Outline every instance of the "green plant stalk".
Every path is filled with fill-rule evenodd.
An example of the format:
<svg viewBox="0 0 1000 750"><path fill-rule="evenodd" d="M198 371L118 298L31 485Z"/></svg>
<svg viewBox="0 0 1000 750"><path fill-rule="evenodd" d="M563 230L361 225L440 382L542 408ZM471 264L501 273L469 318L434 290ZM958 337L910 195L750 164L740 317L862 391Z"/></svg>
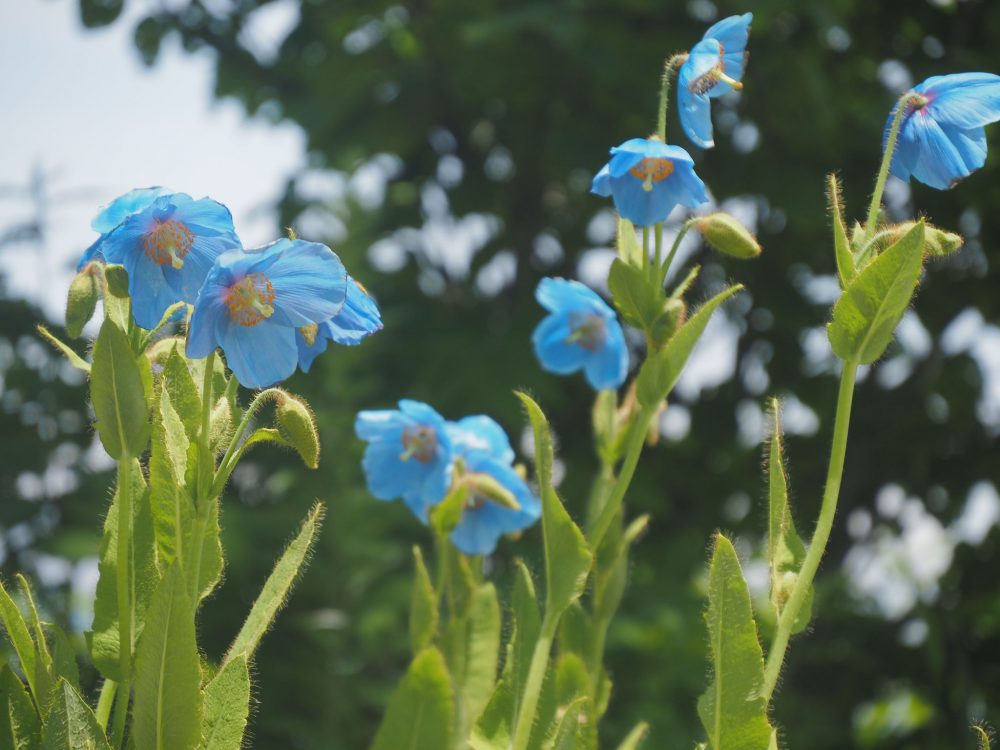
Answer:
<svg viewBox="0 0 1000 750"><path fill-rule="evenodd" d="M588 543L592 550L597 550L621 507L623 500L634 474L645 440L651 422L658 410L656 406L642 406L631 426L627 446L626 454L614 485L589 534Z"/></svg>
<svg viewBox="0 0 1000 750"><path fill-rule="evenodd" d="M643 256L642 260L643 268L649 270L650 268L650 240L649 227L642 227L643 249Z"/></svg>
<svg viewBox="0 0 1000 750"><path fill-rule="evenodd" d="M765 702L769 702L776 686L793 626L813 581L828 542L835 518L843 472L857 367L857 362L845 362L842 370L837 402L828 470L819 517L815 530L791 594L778 620L777 627L771 647L768 652L763 685L761 692Z"/></svg>
<svg viewBox="0 0 1000 750"><path fill-rule="evenodd" d="M118 611L119 651L119 667L121 674L121 688L118 692L119 709L115 717L114 747L120 747L124 734L124 716L127 712L130 691L132 644L132 579L131 570L132 504L130 471L131 457L124 451L118 461L117 476L118 503L116 565L116 588Z"/></svg>
<svg viewBox="0 0 1000 750"><path fill-rule="evenodd" d="M680 246L681 242L688 232L696 223L697 219L693 217L683 224L673 242L671 248L665 261L660 267L659 274L659 282L661 286L664 284L670 267Z"/></svg>
<svg viewBox="0 0 1000 750"><path fill-rule="evenodd" d="M875 233L876 225L880 207L892 160L903 118L911 102L923 98L918 94L907 92L898 101L896 112L891 124L884 151L883 156L867 216L864 239L866 244L871 240Z"/></svg>
<svg viewBox="0 0 1000 750"><path fill-rule="evenodd" d="M676 70L688 59L688 53L680 53L671 56L666 60L661 80L657 125L657 135L661 141L666 142L666 129L669 100L669 89Z"/></svg>
<svg viewBox="0 0 1000 750"><path fill-rule="evenodd" d="M112 708L117 692L118 682L106 678L102 685L95 714L98 723L102 729L106 731Z"/></svg>
<svg viewBox="0 0 1000 750"><path fill-rule="evenodd" d="M654 229L655 233L654 241L655 243L655 268L659 269L662 263L663 227L663 223L661 222L656 224Z"/></svg>
<svg viewBox="0 0 1000 750"><path fill-rule="evenodd" d="M549 659L560 616L553 616L551 609L547 607L533 653L522 699L517 712L511 750L526 750L534 723L535 714Z"/></svg>
<svg viewBox="0 0 1000 750"><path fill-rule="evenodd" d="M215 466L210 444L211 411L212 401L212 382L215 352L213 351L206 357L202 391L201 429L199 436L199 454L198 477L196 497L196 516L192 539L194 548L192 586L192 604L196 609L198 601L200 572L203 556L204 538L208 515L211 505L211 492L215 477Z"/></svg>
<svg viewBox="0 0 1000 750"><path fill-rule="evenodd" d="M209 493L210 497L220 497L225 485L243 454L244 447L243 440L254 418L267 401L275 398L278 393L277 389L272 388L258 393L248 406L219 465L212 487Z"/></svg>
<svg viewBox="0 0 1000 750"><path fill-rule="evenodd" d="M111 743L111 748L122 748L123 746L129 706L131 689L130 685L123 682L117 692Z"/></svg>

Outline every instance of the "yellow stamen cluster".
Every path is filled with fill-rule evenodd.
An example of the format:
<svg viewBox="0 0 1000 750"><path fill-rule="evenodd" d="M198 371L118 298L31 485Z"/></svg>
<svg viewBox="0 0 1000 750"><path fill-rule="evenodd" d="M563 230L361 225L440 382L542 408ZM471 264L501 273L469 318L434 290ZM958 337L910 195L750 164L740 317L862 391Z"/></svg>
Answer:
<svg viewBox="0 0 1000 750"><path fill-rule="evenodd" d="M225 301L231 319L239 325L246 327L253 327L272 315L274 311L273 305L275 294L272 284L263 273L252 273L245 276L229 288Z"/></svg>

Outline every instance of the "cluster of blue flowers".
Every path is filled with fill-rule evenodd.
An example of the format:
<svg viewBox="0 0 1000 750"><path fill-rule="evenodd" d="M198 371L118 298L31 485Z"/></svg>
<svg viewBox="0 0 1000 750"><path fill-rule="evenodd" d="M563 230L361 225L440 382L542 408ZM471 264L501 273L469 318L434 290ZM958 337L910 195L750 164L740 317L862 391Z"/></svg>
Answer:
<svg viewBox="0 0 1000 750"><path fill-rule="evenodd" d="M171 307L180 302L195 306L188 329L187 356L203 359L220 346L230 368L242 385L255 389L271 386L290 376L298 366L305 372L330 341L350 346L382 328L380 312L372 297L349 275L336 253L320 243L283 239L260 248L244 249L235 231L229 209L210 198L196 200L183 193L169 193L158 187L131 191L112 202L91 223L100 236L85 252L79 266L98 259L124 266L128 273L133 317L137 325L150 330L160 325Z"/></svg>
<svg viewBox="0 0 1000 750"><path fill-rule="evenodd" d="M464 483L467 492L460 519L449 536L456 548L468 555L492 554L501 535L516 533L534 524L541 515L541 504L514 466L514 453L506 433L494 420L486 416L470 416L455 422L447 421L429 405L411 400L401 400L398 410L361 411L355 422L356 435L368 443L363 465L369 489L376 498L386 500L402 499L417 518L427 524L433 508ZM487 483L478 480L485 475L489 485L497 485L513 498L513 502L501 503L489 492L481 490Z"/></svg>

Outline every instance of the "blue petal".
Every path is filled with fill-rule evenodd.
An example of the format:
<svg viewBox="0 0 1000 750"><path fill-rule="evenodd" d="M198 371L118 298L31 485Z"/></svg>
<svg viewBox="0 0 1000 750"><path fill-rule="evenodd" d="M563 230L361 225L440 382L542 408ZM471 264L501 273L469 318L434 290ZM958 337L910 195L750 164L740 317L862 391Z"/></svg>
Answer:
<svg viewBox="0 0 1000 750"><path fill-rule="evenodd" d="M605 197L612 196L611 187L610 164L605 164L593 179L591 189L591 193Z"/></svg>
<svg viewBox="0 0 1000 750"><path fill-rule="evenodd" d="M340 345L355 345L368 336L382 329L383 326L379 309L374 299L363 290L352 278L348 277L345 302L341 310L329 320L319 325L321 333Z"/></svg>
<svg viewBox="0 0 1000 750"><path fill-rule="evenodd" d="M164 278L163 269L143 254L129 254L124 257L124 264L129 277L129 290L133 318L140 327L150 330L157 326L168 308L179 300L177 295Z"/></svg>
<svg viewBox="0 0 1000 750"><path fill-rule="evenodd" d="M550 314L538 325L533 333L532 340L536 357L544 370L561 375L571 374L584 367L588 354L587 350L576 343L566 343L572 332L568 314Z"/></svg>
<svg viewBox="0 0 1000 750"><path fill-rule="evenodd" d="M270 265L267 274L275 293L274 313L270 319L284 326L300 327L313 323L320 323L336 315L344 305L347 289L347 273L339 258L327 247L319 243L282 239L262 249L263 254L277 254L277 260Z"/></svg>
<svg viewBox="0 0 1000 750"><path fill-rule="evenodd" d="M745 53L752 20L752 13L747 13L740 15L732 16L718 22L708 29L704 36L705 39L713 38L718 40L722 48L724 68L726 74L736 80L741 80L744 70L746 56ZM728 91L728 84L723 84Z"/></svg>
<svg viewBox="0 0 1000 750"><path fill-rule="evenodd" d="M927 109L938 123L950 125L963 130L984 126L1000 120L1000 76L986 73L966 73L932 77L914 89L930 98Z"/></svg>
<svg viewBox="0 0 1000 750"><path fill-rule="evenodd" d="M534 524L541 515L541 507L538 498L533 495L525 482L512 468L492 459L480 456L469 459L470 470L489 474L512 493L522 507L516 511L488 501L479 507L467 509L450 537L454 545L465 553L471 555L492 553L500 536L522 530Z"/></svg>
<svg viewBox="0 0 1000 750"><path fill-rule="evenodd" d="M610 388L617 388L623 384L628 374L628 351L623 331L617 321L609 321L607 325L607 337L603 346L589 357L585 366L585 374L588 381L595 390L602 390Z"/></svg>
<svg viewBox="0 0 1000 750"><path fill-rule="evenodd" d="M458 453L465 454L476 452L486 453L499 461L509 465L513 462L515 455L506 432L495 420L485 415L476 415L463 418L456 423L448 423L448 429L454 448Z"/></svg>
<svg viewBox="0 0 1000 750"><path fill-rule="evenodd" d="M84 252L77 266L77 272L82 271L85 266L92 261L96 260L103 259L102 245L105 238L103 235L93 242Z"/></svg>
<svg viewBox="0 0 1000 750"><path fill-rule="evenodd" d="M101 234L106 234L112 231L129 216L143 210L153 203L155 199L165 191L163 187L151 187L132 190L120 196L105 207L95 216L91 223L91 227Z"/></svg>
<svg viewBox="0 0 1000 750"><path fill-rule="evenodd" d="M360 439L367 441L382 439L388 434L394 431L401 431L409 421L397 410L363 410L357 414L354 425L355 433Z"/></svg>
<svg viewBox="0 0 1000 750"><path fill-rule="evenodd" d="M426 403L410 399L401 399L398 403L400 411L416 423L443 428L446 423L443 417L432 407ZM439 433L439 440L443 437Z"/></svg>
<svg viewBox="0 0 1000 750"><path fill-rule="evenodd" d="M391 500L399 498L422 486L428 466L417 461L403 461L400 457L402 450L401 441L380 440L372 443L366 449L362 463L369 490L379 500Z"/></svg>
<svg viewBox="0 0 1000 750"><path fill-rule="evenodd" d="M613 156L624 155L639 155L643 158L651 158L668 159L672 161L684 161L694 163L689 153L681 147L665 143L655 138L633 138L616 147L611 147L610 152ZM632 167L617 171L612 166L611 177L619 177ZM635 161L633 165L639 163Z"/></svg>
<svg viewBox="0 0 1000 750"><path fill-rule="evenodd" d="M586 310L596 312L605 316L614 316L614 312L595 291L578 281L559 278L546 277L539 282L535 294L536 300L547 310L551 312L569 312L581 310Z"/></svg>
<svg viewBox="0 0 1000 750"><path fill-rule="evenodd" d="M693 93L685 83L681 75L678 87L678 100L679 116L682 128L689 139L700 147L705 149L714 147L714 143L710 101L707 95Z"/></svg>
<svg viewBox="0 0 1000 750"><path fill-rule="evenodd" d="M982 165L981 161L966 162L962 151L951 141L946 133L933 118L917 113L910 118L913 128L913 133L919 149L919 156L912 169L912 176L923 183L940 190L949 189L957 181L963 178Z"/></svg>
<svg viewBox="0 0 1000 750"><path fill-rule="evenodd" d="M271 386L289 377L295 370L297 363L297 352L294 329L266 320L255 326L243 326L236 324L227 324L219 334L219 343L225 353L227 364L242 385L249 388L263 388Z"/></svg>
<svg viewBox="0 0 1000 750"><path fill-rule="evenodd" d="M298 365L300 370L305 373L309 373L312 365L316 358L327 349L329 342L329 338L322 333L322 323L321 330L316 336L311 346L300 331L296 328L296 341L298 353Z"/></svg>
<svg viewBox="0 0 1000 750"><path fill-rule="evenodd" d="M186 352L189 357L199 359L207 356L220 344L218 332L223 331L229 324L229 312L225 302L226 285L220 284L220 270L217 265L208 275L197 298L189 325L186 346Z"/></svg>

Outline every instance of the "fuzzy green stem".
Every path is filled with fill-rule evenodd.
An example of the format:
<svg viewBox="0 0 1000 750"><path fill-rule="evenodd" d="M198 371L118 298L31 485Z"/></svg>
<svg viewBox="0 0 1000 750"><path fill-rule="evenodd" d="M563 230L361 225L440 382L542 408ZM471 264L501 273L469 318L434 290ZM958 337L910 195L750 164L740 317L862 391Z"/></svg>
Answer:
<svg viewBox="0 0 1000 750"><path fill-rule="evenodd" d="M534 724L535 714L559 620L559 616L553 616L552 610L547 609L541 625L540 632L533 653L525 685L523 696L517 712L511 750L526 750Z"/></svg>
<svg viewBox="0 0 1000 750"><path fill-rule="evenodd" d="M648 432L650 423L659 408L655 406L644 405L632 424L628 439L626 454L614 485L590 532L588 542L591 550L597 550L621 507L624 497L632 479Z"/></svg>
<svg viewBox="0 0 1000 750"><path fill-rule="evenodd" d="M881 203L900 129L911 103L922 99L922 96L911 91L903 95L898 101L895 114L891 124L867 217L864 237L866 244L874 236Z"/></svg>
<svg viewBox="0 0 1000 750"><path fill-rule="evenodd" d="M115 706L111 747L117 749L123 747L130 699L131 688L128 683L122 682L117 692Z"/></svg>
<svg viewBox="0 0 1000 750"><path fill-rule="evenodd" d="M665 261L660 267L659 274L659 279L661 287L665 283L666 277L682 241L688 232L697 222L697 218L693 217L683 224L673 242L671 248Z"/></svg>
<svg viewBox="0 0 1000 750"><path fill-rule="evenodd" d="M858 366L856 362L845 362L842 371L836 409L831 450L825 487L818 522L791 594L779 618L773 642L768 654L762 691L765 701L769 702L776 686L793 626L804 603L827 545L834 521L839 497L847 444L854 388Z"/></svg>
<svg viewBox="0 0 1000 750"><path fill-rule="evenodd" d="M661 141L666 142L666 130L669 99L669 89L675 72L688 58L688 53L681 53L670 56L665 62L661 80L657 126L657 135Z"/></svg>
<svg viewBox="0 0 1000 750"><path fill-rule="evenodd" d="M650 265L650 242L649 227L642 227L643 249L643 253L642 264L643 268L648 270Z"/></svg>
<svg viewBox="0 0 1000 750"><path fill-rule="evenodd" d="M204 538L212 497L211 492L215 476L214 456L211 449L211 434L212 380L214 372L214 362L215 354L214 349L205 360L202 391L201 428L199 439L198 483L196 497L196 516L192 535L193 553L191 583L191 600L193 605L197 607L200 591L200 572L203 556Z"/></svg>
<svg viewBox="0 0 1000 750"><path fill-rule="evenodd" d="M106 731L111 712L112 706L116 697L118 683L114 680L106 679L102 685L95 714L96 719L102 730Z"/></svg>
<svg viewBox="0 0 1000 750"><path fill-rule="evenodd" d="M117 516L116 579L118 615L119 647L119 666L121 674L121 682L126 702L131 669L132 643L132 618L131 589L132 585L131 566L132 562L131 555L132 527L131 458L127 453L123 453L118 461L117 482L118 501Z"/></svg>
<svg viewBox="0 0 1000 750"><path fill-rule="evenodd" d="M262 407L269 401L275 399L281 391L271 388L258 393L248 406L240 422L235 431L225 454L219 464L209 496L216 497L221 495L225 485L243 454L244 444L244 438L253 420Z"/></svg>

